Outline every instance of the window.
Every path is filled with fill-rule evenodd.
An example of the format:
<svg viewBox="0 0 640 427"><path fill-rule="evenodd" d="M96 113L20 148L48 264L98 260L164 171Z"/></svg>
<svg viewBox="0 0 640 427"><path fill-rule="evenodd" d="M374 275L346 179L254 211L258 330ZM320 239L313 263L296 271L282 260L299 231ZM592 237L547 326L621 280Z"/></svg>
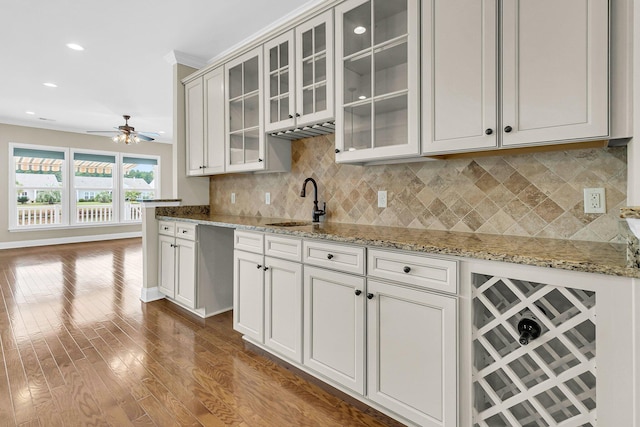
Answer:
<svg viewBox="0 0 640 427"><path fill-rule="evenodd" d="M10 144L12 178L9 198L10 216L10 230L74 226L86 226L142 222L141 199L152 199L159 197L159 157L140 155L133 156L110 152L101 152L85 150L71 150L67 148L30 146Z"/></svg>
<svg viewBox="0 0 640 427"><path fill-rule="evenodd" d="M13 147L12 158L13 164L13 178L10 182L10 204L11 208L10 217L16 228L58 226L66 223L67 212L65 202L66 189L65 168L66 151L62 150Z"/></svg>
<svg viewBox="0 0 640 427"><path fill-rule="evenodd" d="M156 177L158 177L158 162L157 158L145 157L135 157L123 156L122 161L122 173L123 207L122 218L124 222L133 221L140 221L142 216L142 206L139 200L145 200L157 198L158 196L156 181Z"/></svg>
<svg viewBox="0 0 640 427"><path fill-rule="evenodd" d="M73 201L75 205L73 220L74 224L94 223L103 223L118 222L113 197L115 191L114 172L116 165L116 156L112 154L101 153L73 152L74 162L74 174L73 185L76 196ZM92 195L89 197L84 197L85 194Z"/></svg>

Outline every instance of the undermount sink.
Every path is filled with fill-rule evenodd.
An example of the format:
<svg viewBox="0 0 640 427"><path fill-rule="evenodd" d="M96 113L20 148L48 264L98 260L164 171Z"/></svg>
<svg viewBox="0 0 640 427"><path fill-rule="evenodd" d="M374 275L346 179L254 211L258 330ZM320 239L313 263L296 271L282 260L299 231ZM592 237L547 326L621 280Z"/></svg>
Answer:
<svg viewBox="0 0 640 427"><path fill-rule="evenodd" d="M312 223L307 221L291 221L287 222L281 222L265 224L268 226L290 227L305 226L312 225Z"/></svg>

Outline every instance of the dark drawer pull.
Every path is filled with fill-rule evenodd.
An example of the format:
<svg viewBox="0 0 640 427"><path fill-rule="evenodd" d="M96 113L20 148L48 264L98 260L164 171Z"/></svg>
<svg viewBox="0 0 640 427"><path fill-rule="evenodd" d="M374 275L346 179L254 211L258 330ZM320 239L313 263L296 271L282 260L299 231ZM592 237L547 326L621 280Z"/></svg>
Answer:
<svg viewBox="0 0 640 427"><path fill-rule="evenodd" d="M267 271L269 268L270 267L264 266L263 269L265 271Z"/></svg>
<svg viewBox="0 0 640 427"><path fill-rule="evenodd" d="M367 296L368 299L370 300L374 298L374 294L370 293L368 293Z"/></svg>
<svg viewBox="0 0 640 427"><path fill-rule="evenodd" d="M257 265L257 269L261 269L263 266L259 264Z"/></svg>
<svg viewBox="0 0 640 427"><path fill-rule="evenodd" d="M332 254L327 254L327 259L331 260L332 259L334 258L334 255Z"/></svg>
<svg viewBox="0 0 640 427"><path fill-rule="evenodd" d="M361 295L362 291L358 289L355 290L355 295L357 296Z"/></svg>
<svg viewBox="0 0 640 427"><path fill-rule="evenodd" d="M408 266L404 266L403 270L405 274L406 273L409 273L411 270L412 269Z"/></svg>

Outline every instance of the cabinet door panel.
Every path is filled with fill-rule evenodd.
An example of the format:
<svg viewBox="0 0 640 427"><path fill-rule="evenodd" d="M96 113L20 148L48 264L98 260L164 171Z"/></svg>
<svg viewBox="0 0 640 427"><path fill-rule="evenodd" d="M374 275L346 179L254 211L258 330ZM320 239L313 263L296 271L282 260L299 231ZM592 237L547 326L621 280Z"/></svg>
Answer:
<svg viewBox="0 0 640 427"><path fill-rule="evenodd" d="M503 6L503 127L509 126L513 129L509 132L502 131L504 146L509 145L582 138L605 137L608 133L608 2L596 0L569 0L563 1L543 0L534 2L506 0Z"/></svg>
<svg viewBox="0 0 640 427"><path fill-rule="evenodd" d="M265 273L265 337L264 344L275 351L299 363L302 363L302 265L294 262L265 257L265 265L267 269Z"/></svg>
<svg viewBox="0 0 640 427"><path fill-rule="evenodd" d="M419 27L419 2L414 0L398 1L373 1L351 0L340 4L335 8L336 28L336 128L336 162L355 162L376 161L407 157L416 157L420 154L419 127Z"/></svg>
<svg viewBox="0 0 640 427"><path fill-rule="evenodd" d="M171 298L174 298L175 292L175 258L174 237L159 235L158 239L159 241L159 285L158 285L160 292Z"/></svg>
<svg viewBox="0 0 640 427"><path fill-rule="evenodd" d="M422 65L423 129L423 152L427 153L497 147L497 141L497 38L496 0L431 0L423 2L422 17L423 27ZM486 130L492 129L488 136Z"/></svg>
<svg viewBox="0 0 640 427"><path fill-rule="evenodd" d="M264 333L264 271L256 266L263 266L263 256L259 254L248 253L234 250L234 274L233 278L234 286L234 329L259 342L263 342Z"/></svg>
<svg viewBox="0 0 640 427"><path fill-rule="evenodd" d="M196 308L196 273L197 269L196 256L196 241L181 239L176 239L176 259L177 277L176 284L175 299L179 302L190 308Z"/></svg>
<svg viewBox="0 0 640 427"><path fill-rule="evenodd" d="M456 425L457 413L457 349L456 302L454 298L376 281L369 279L367 292L374 295L368 302L367 311L368 398L404 416L422 426L430 427Z"/></svg>
<svg viewBox="0 0 640 427"><path fill-rule="evenodd" d="M185 85L186 125L187 163L187 175L199 175L203 174L204 156L204 112L203 81L201 77Z"/></svg>
<svg viewBox="0 0 640 427"><path fill-rule="evenodd" d="M225 164L225 149L224 145L225 135L225 112L224 89L224 73L223 66L204 75L204 90L206 97L205 108L206 144L204 170L204 174L216 174L224 172Z"/></svg>
<svg viewBox="0 0 640 427"><path fill-rule="evenodd" d="M334 55L333 48L334 44L333 39L334 35L333 26L333 11L330 10L296 27L296 113L300 114L297 120L297 127L309 124L314 124L330 119L334 116L334 104L333 67Z"/></svg>
<svg viewBox="0 0 640 427"><path fill-rule="evenodd" d="M264 47L265 65L264 63L265 79L265 131L270 132L294 126L296 109L294 94L294 79L295 75L294 64L293 30L265 43Z"/></svg>
<svg viewBox="0 0 640 427"><path fill-rule="evenodd" d="M365 280L361 277L305 266L304 277L304 364L324 376L359 393L364 393L364 318L365 296L364 292ZM361 290L361 294L357 296L355 290Z"/></svg>

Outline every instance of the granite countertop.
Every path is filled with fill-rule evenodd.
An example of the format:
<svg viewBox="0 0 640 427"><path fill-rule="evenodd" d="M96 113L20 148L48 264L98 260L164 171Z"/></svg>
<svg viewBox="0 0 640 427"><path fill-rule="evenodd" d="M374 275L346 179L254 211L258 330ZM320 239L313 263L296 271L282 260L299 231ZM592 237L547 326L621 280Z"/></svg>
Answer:
<svg viewBox="0 0 640 427"><path fill-rule="evenodd" d="M268 224L295 221L290 219L236 216L209 214L205 212L183 212L178 214L156 214L158 220L178 220L207 225L268 232L305 238L324 239L339 242L423 252L434 254L498 261L568 270L619 276L640 278L640 269L627 267L626 254L626 245L622 244L482 234L428 230L407 228L323 222L314 225L308 222L303 226L285 227Z"/></svg>

